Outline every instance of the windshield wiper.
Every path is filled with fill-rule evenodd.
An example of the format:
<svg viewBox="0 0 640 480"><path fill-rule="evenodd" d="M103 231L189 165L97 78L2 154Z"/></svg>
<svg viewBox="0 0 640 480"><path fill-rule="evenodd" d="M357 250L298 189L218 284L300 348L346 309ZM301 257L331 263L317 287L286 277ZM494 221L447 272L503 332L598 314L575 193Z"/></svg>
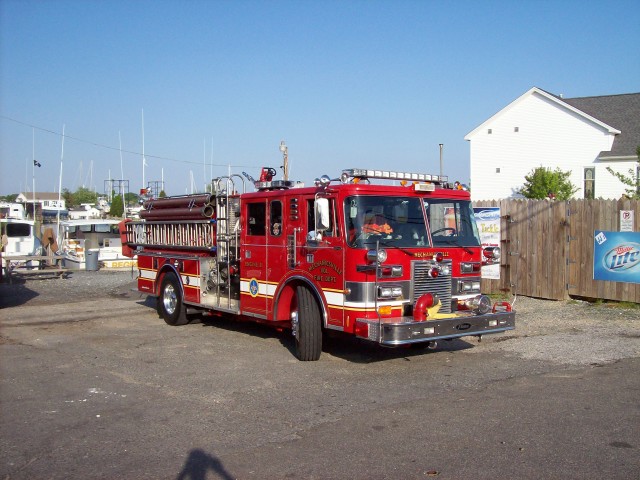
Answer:
<svg viewBox="0 0 640 480"><path fill-rule="evenodd" d="M402 247L385 242L386 241L379 240L380 244L385 246L386 247L397 249L410 256L416 256L411 252Z"/></svg>
<svg viewBox="0 0 640 480"><path fill-rule="evenodd" d="M463 249L467 253L471 255L473 252L469 247L462 245L458 245L457 241L444 239L442 240L438 240L437 242L438 244L443 243L445 243L449 245L457 246ZM434 246L436 246L436 242L434 242Z"/></svg>

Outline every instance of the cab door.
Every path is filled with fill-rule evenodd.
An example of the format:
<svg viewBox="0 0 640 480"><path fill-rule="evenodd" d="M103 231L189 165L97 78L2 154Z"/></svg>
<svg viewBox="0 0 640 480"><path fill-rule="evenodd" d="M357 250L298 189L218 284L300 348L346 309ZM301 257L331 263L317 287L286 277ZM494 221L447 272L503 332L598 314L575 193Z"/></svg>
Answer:
<svg viewBox="0 0 640 480"><path fill-rule="evenodd" d="M265 198L257 198L244 201L242 207L242 215L245 220L242 231L241 285L241 299L240 308L242 313L247 315L265 319L267 315L267 297L268 293L267 282L267 202Z"/></svg>
<svg viewBox="0 0 640 480"><path fill-rule="evenodd" d="M301 256L301 267L312 276L315 284L322 291L327 303L327 327L342 330L344 326L344 270L345 266L344 257L344 234L339 227L337 212L337 201L335 197L322 197L327 199L329 205L328 228L320 233L317 229L317 211L315 206L317 197L309 197L304 199L306 210L307 222L306 235L303 241L305 254Z"/></svg>
<svg viewBox="0 0 640 480"><path fill-rule="evenodd" d="M287 236L285 235L283 222L284 216L284 201L280 198L276 199L269 199L267 206L267 230L266 234L267 248L265 260L266 262L266 306L267 312L273 312L274 308L274 295L279 284L289 269L287 262Z"/></svg>

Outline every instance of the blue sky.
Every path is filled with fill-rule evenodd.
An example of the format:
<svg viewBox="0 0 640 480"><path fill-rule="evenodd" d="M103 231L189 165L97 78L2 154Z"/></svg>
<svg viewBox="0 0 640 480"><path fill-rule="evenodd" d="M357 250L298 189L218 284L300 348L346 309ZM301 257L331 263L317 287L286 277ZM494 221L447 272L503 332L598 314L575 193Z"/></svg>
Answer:
<svg viewBox="0 0 640 480"><path fill-rule="evenodd" d="M261 166L281 166L280 140L288 144L292 178L308 182L325 173L335 178L343 168L368 167L439 173L439 143L443 143L444 173L465 183L469 177L469 147L463 136L533 86L568 97L640 92L640 4L636 1L599 2L595 1L193 1L68 1L0 0L0 195L32 190L32 141L35 133L35 156L42 166L35 171L36 191L57 191L62 158L62 186L73 191L81 185L103 191L106 178L129 179L131 192L142 187L142 110L144 114L145 181L164 179L168 195L190 193L192 182L201 190L210 177L225 174L230 163L234 172L245 171L257 177ZM119 134L122 140L122 177L119 147ZM65 125L64 153L60 135Z"/></svg>

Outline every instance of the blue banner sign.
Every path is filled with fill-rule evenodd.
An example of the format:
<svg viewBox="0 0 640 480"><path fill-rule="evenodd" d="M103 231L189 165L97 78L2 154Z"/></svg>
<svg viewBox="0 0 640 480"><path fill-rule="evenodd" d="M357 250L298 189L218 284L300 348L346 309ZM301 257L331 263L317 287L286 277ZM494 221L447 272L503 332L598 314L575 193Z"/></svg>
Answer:
<svg viewBox="0 0 640 480"><path fill-rule="evenodd" d="M594 280L601 280L630 283L640 283L640 232L624 232L602 231L596 230L594 233L594 265L593 276Z"/></svg>

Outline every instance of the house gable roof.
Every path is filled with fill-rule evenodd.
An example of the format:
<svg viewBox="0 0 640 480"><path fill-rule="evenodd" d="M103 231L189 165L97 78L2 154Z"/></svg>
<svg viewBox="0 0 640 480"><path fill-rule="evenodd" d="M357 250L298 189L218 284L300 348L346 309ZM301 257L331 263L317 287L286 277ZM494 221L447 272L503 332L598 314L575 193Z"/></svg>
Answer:
<svg viewBox="0 0 640 480"><path fill-rule="evenodd" d="M640 144L640 93L625 94L605 96L584 97L563 99L564 102L619 129L621 133L615 137L611 151L601 152L599 158L624 157L630 156L635 157L637 148Z"/></svg>
<svg viewBox="0 0 640 480"><path fill-rule="evenodd" d="M466 135L464 139L468 141L479 131L483 130L487 124L492 122L499 117L530 96L537 94L555 103L560 107L574 112L587 120L604 129L611 134L621 134L620 130L589 114L564 101L560 97L556 96L537 87L532 88L495 114Z"/></svg>
<svg viewBox="0 0 640 480"><path fill-rule="evenodd" d="M32 202L35 196L36 202L46 200L59 200L59 194L50 192L34 192L36 193L28 192L22 192L18 195L26 199L27 202ZM62 200L64 198L60 197Z"/></svg>

